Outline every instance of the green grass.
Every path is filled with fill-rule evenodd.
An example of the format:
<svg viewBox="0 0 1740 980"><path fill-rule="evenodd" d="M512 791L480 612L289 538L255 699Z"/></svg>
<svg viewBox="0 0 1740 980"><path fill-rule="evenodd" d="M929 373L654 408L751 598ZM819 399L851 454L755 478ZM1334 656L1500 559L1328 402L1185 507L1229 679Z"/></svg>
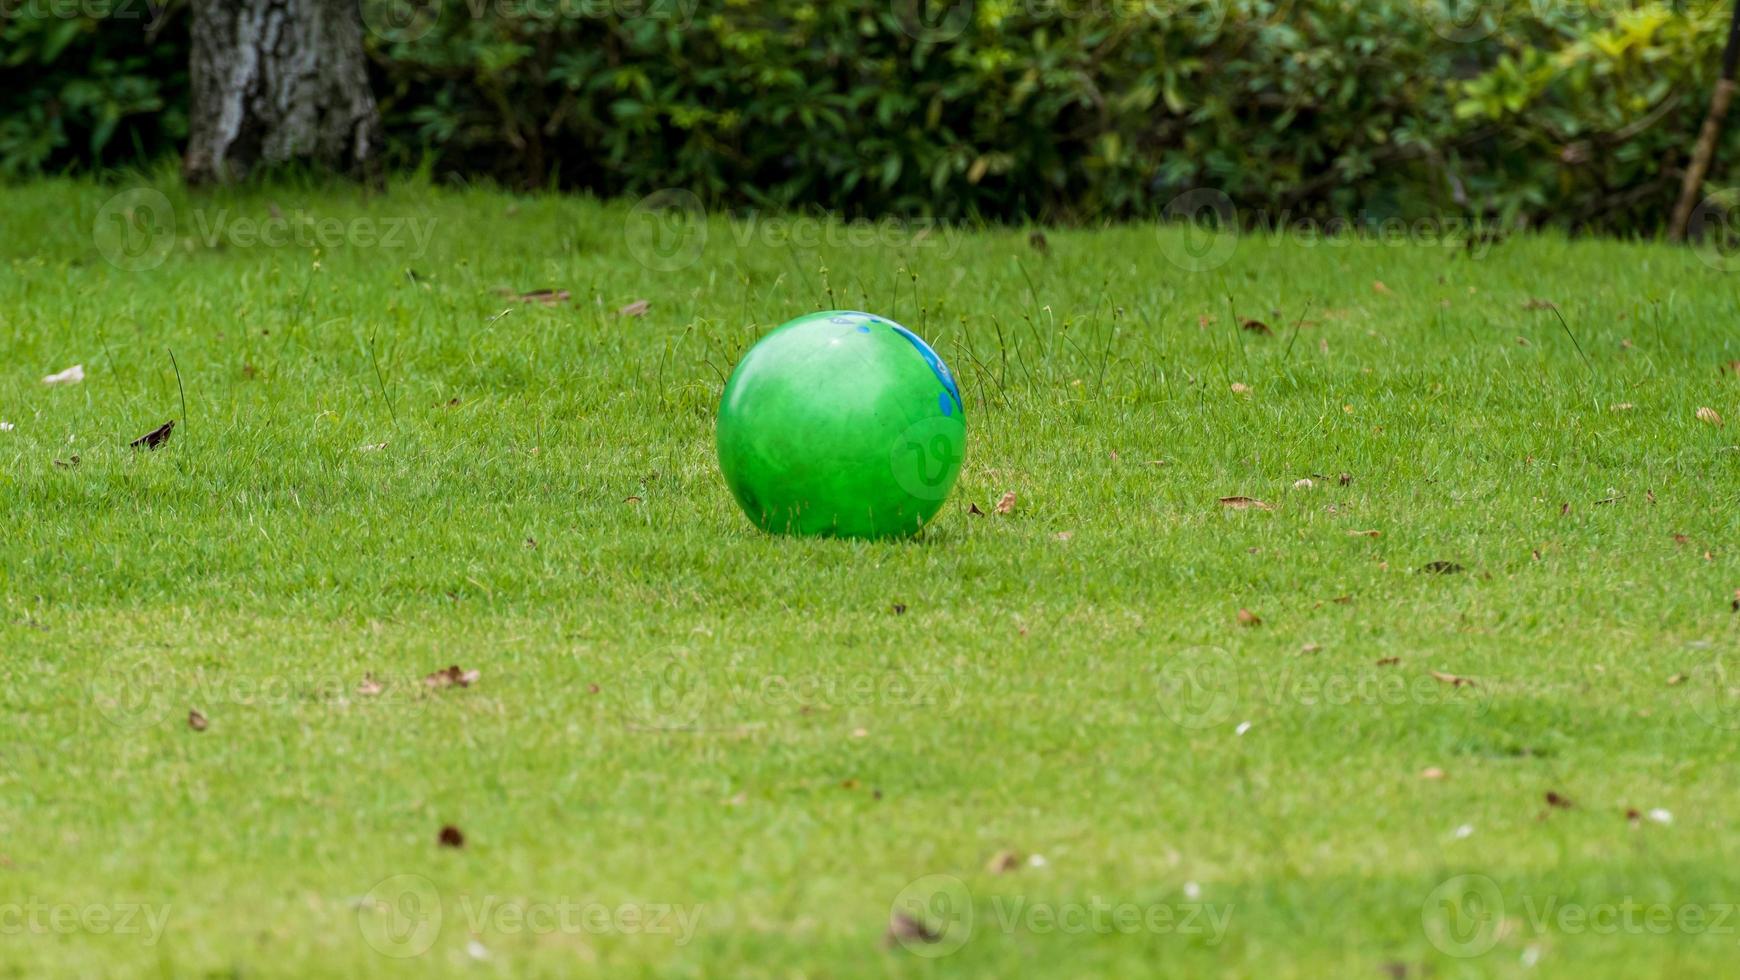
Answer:
<svg viewBox="0 0 1740 980"><path fill-rule="evenodd" d="M838 226L710 223L704 247L648 252L649 225L626 204L401 185L382 195L293 187L197 198L164 183L181 231L154 268L117 269L92 233L114 188L59 181L0 190L0 421L0 735L0 975L734 975L1691 976L1730 970L1740 929L1740 708L1731 688L1740 665L1740 385L1737 280L1690 250L1526 237L1478 248L1246 238L1224 265L1190 261L1180 230L1051 231L1042 251L1019 229L850 240ZM970 449L961 485L921 538L875 544L765 537L738 513L714 467L711 414L730 366L755 338L786 318L827 306L873 309L927 335L963 378ZM944 943L887 949L882 937L902 893L926 898ZM327 246L249 244L231 222L333 218ZM1467 957L1440 931L1442 886L1463 874L1502 910L1465 902ZM453 663L482 673L473 687L427 690L423 676ZM432 222L425 247L375 241L401 219ZM626 906L667 919L651 930L585 910ZM179 426L158 452L127 444L170 418ZM571 291L556 307L504 298L534 287ZM39 379L78 362L86 381L52 388ZM1019 852L1019 871L986 870L1001 850ZM1223 508L1226 496L1258 497L1272 510ZM436 845L446 823L464 831L462 850ZM131 913L133 931L91 921Z"/></svg>

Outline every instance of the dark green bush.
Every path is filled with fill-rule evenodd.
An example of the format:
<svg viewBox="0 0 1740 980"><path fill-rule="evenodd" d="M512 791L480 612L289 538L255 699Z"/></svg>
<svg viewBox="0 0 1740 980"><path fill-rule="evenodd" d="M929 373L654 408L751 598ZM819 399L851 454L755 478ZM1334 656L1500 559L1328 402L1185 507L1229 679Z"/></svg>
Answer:
<svg viewBox="0 0 1740 980"><path fill-rule="evenodd" d="M1729 8L1717 0L971 0L782 0L362 0L395 163L537 187L553 186L627 195L680 185L724 205L1066 220L1157 214L1184 189L1216 188L1261 221L1330 215L1382 217L1437 213L1622 231L1654 230L1667 210L1717 71ZM186 28L166 30L153 47L114 45L106 27L51 44L48 30L14 19L3 28L31 51L20 92L0 95L0 167L12 172L117 160L104 119L136 120L144 99L180 106ZM131 129L144 152L161 152L185 126L168 113ZM1719 152L1716 186L1740 176L1740 124ZM43 134L13 106L59 105L60 122ZM83 81L105 94L97 110Z"/></svg>
<svg viewBox="0 0 1740 980"><path fill-rule="evenodd" d="M0 0L0 177L138 162L174 152L186 136L187 55L183 3L155 0Z"/></svg>

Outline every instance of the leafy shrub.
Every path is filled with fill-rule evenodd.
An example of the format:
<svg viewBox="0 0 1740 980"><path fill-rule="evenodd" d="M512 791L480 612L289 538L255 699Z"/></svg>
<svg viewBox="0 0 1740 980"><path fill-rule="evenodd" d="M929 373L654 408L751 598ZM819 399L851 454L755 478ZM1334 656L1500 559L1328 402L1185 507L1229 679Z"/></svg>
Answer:
<svg viewBox="0 0 1740 980"><path fill-rule="evenodd" d="M952 0L394 0L362 0L394 162L532 187L553 186L627 195L680 185L730 207L824 207L854 215L899 212L1012 219L1077 220L1156 214L1185 189L1211 187L1263 220L1348 215L1381 218L1445 213L1623 231L1655 229L1668 209L1718 67L1728 7L1714 0ZM22 152L0 134L0 168L16 173L75 160L108 164L99 121L151 97L180 106L185 74L95 67L184 62L185 27L123 53L83 33L53 49L41 29L21 34L34 54L19 106L61 104L61 124ZM186 125L167 111L139 143L160 153ZM1740 125L1718 153L1717 183L1740 175ZM93 78L108 102L95 114L65 92Z"/></svg>
<svg viewBox="0 0 1740 980"><path fill-rule="evenodd" d="M143 160L173 152L186 137L187 67L185 25L175 23L184 11L182 2L134 0L0 0L0 177Z"/></svg>

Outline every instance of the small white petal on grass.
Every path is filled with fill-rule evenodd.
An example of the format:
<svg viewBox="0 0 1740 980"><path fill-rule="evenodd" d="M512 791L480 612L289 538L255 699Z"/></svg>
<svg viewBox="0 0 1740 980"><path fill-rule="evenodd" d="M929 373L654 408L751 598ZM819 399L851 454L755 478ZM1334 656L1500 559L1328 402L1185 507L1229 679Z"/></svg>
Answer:
<svg viewBox="0 0 1740 980"><path fill-rule="evenodd" d="M1035 853L1028 858L1028 863L1030 867L1038 868L1045 867L1048 863L1046 858L1043 855Z"/></svg>
<svg viewBox="0 0 1740 980"><path fill-rule="evenodd" d="M388 444L383 442L374 444L365 444L357 447L357 452L376 452L384 450Z"/></svg>
<svg viewBox="0 0 1740 980"><path fill-rule="evenodd" d="M1253 391L1249 386L1239 382L1235 382L1230 385L1230 390L1233 394L1240 395L1248 395Z"/></svg>
<svg viewBox="0 0 1740 980"><path fill-rule="evenodd" d="M1245 734L1251 729L1252 725L1251 721L1242 721L1235 729L1235 736L1241 736Z"/></svg>
<svg viewBox="0 0 1740 980"><path fill-rule="evenodd" d="M12 422L0 421L0 432L9 432L14 430L15 426Z"/></svg>
<svg viewBox="0 0 1740 980"><path fill-rule="evenodd" d="M1297 490L1307 490L1311 489L1315 486L1314 481L1308 478L1303 478L1298 480L1293 484L1293 488Z"/></svg>
<svg viewBox="0 0 1740 980"><path fill-rule="evenodd" d="M470 939L467 944L467 952L473 959L481 961L486 960L490 957L490 952L485 946L475 939Z"/></svg>
<svg viewBox="0 0 1740 980"><path fill-rule="evenodd" d="M1537 945L1530 945L1524 949L1521 955L1520 960L1524 967L1534 967L1539 960L1541 953L1541 947Z"/></svg>
<svg viewBox="0 0 1740 980"><path fill-rule="evenodd" d="M1457 839L1465 839L1471 836L1474 832L1474 827L1470 824L1463 824L1454 830L1454 837Z"/></svg>
<svg viewBox="0 0 1740 980"><path fill-rule="evenodd" d="M1199 899L1202 893L1202 889L1198 883L1194 881L1187 881L1183 887L1183 892L1185 897L1193 901Z"/></svg>
<svg viewBox="0 0 1740 980"><path fill-rule="evenodd" d="M1667 825L1673 823L1673 815L1669 810L1662 808L1655 808L1648 812L1649 819L1660 824Z"/></svg>
<svg viewBox="0 0 1740 980"><path fill-rule="evenodd" d="M42 378L42 383L49 385L76 384L82 382L86 376L82 364L76 364L58 373L51 374Z"/></svg>

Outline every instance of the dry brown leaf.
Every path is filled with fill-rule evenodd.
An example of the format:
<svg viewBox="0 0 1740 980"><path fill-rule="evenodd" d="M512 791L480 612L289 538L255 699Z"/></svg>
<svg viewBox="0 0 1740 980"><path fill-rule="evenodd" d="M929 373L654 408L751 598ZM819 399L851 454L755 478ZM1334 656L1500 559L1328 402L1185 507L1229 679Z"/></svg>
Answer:
<svg viewBox="0 0 1740 980"><path fill-rule="evenodd" d="M1392 656L1379 659L1375 662L1377 666L1391 666L1398 665L1401 661L1400 656Z"/></svg>
<svg viewBox="0 0 1740 980"><path fill-rule="evenodd" d="M993 855L986 864L986 872L993 875L999 875L1008 873L1018 870L1021 865L1020 855L1011 850L1002 850Z"/></svg>
<svg viewBox="0 0 1740 980"><path fill-rule="evenodd" d="M995 506L996 513L1004 515L1011 514L1014 510L1016 505L1017 497L1015 492L1011 490L1004 493Z"/></svg>
<svg viewBox="0 0 1740 980"><path fill-rule="evenodd" d="M616 311L619 315L633 317L643 317L647 314L650 305L648 300L643 299L635 301L620 308Z"/></svg>
<svg viewBox="0 0 1740 980"><path fill-rule="evenodd" d="M1372 287L1374 293L1381 294L1389 294L1393 291L1381 280L1373 280Z"/></svg>
<svg viewBox="0 0 1740 980"><path fill-rule="evenodd" d="M480 670L463 670L457 665L453 665L447 668L437 671L424 678L424 684L433 689L439 689L453 686L468 687L480 679Z"/></svg>
<svg viewBox="0 0 1740 980"><path fill-rule="evenodd" d="M1349 473L1343 472L1339 474L1338 483L1341 486L1349 486L1353 481L1353 476Z"/></svg>
<svg viewBox="0 0 1740 980"><path fill-rule="evenodd" d="M196 732L203 732L207 730L208 726L208 720L202 713L197 710L190 710L188 716L188 725L190 729Z"/></svg>
<svg viewBox="0 0 1740 980"><path fill-rule="evenodd" d="M1532 311L1550 309L1557 309L1556 304L1547 300L1536 298L1531 298L1523 304L1524 311Z"/></svg>
<svg viewBox="0 0 1740 980"><path fill-rule="evenodd" d="M1056 539L1063 542L1071 540L1073 536L1073 532L1067 531L1061 531L1056 534Z"/></svg>
<svg viewBox="0 0 1740 980"><path fill-rule="evenodd" d="M1270 505L1254 498L1239 496L1218 497L1220 505L1227 508L1237 510L1251 509L1268 510L1273 509Z"/></svg>
<svg viewBox="0 0 1740 980"><path fill-rule="evenodd" d="M438 846L458 849L465 847L465 836L459 828L450 824L442 826L438 834Z"/></svg>
<svg viewBox="0 0 1740 980"><path fill-rule="evenodd" d="M379 695L384 690L383 686L371 674L365 674L365 678L358 684L357 693L362 696L369 697Z"/></svg>
<svg viewBox="0 0 1740 980"><path fill-rule="evenodd" d="M1259 626L1263 622L1261 618L1246 608L1240 608L1236 613L1237 622L1241 625L1249 627Z"/></svg>
<svg viewBox="0 0 1740 980"><path fill-rule="evenodd" d="M941 935L919 920L904 913L896 912L891 914L889 925L884 938L884 945L891 948L916 941L932 945L942 939Z"/></svg>
<svg viewBox="0 0 1740 980"><path fill-rule="evenodd" d="M140 449L154 450L165 444L169 439L176 424L174 420L171 420L133 441L129 444L131 448Z"/></svg>
<svg viewBox="0 0 1740 980"><path fill-rule="evenodd" d="M571 295L568 290L547 288L527 291L516 294L509 290L501 290L502 294L524 303L537 303L548 306L554 306L569 300Z"/></svg>
<svg viewBox="0 0 1740 980"><path fill-rule="evenodd" d="M1359 536L1364 537L1377 538L1381 536L1381 531L1376 529L1369 530L1348 530L1347 533L1350 536Z"/></svg>
<svg viewBox="0 0 1740 980"><path fill-rule="evenodd" d="M1428 780L1443 780L1447 776L1443 769L1436 767L1429 767L1422 770L1420 774L1420 778Z"/></svg>
<svg viewBox="0 0 1740 980"><path fill-rule="evenodd" d="M969 516L985 516L985 512L980 509L975 503L970 503L969 508Z"/></svg>
<svg viewBox="0 0 1740 980"><path fill-rule="evenodd" d="M1266 336L1272 335L1273 331L1267 324L1259 320L1251 319L1244 319L1241 324L1242 329L1251 332Z"/></svg>
<svg viewBox="0 0 1740 980"><path fill-rule="evenodd" d="M1549 806L1562 809L1572 809L1575 805L1571 800L1555 791L1550 790L1545 793L1545 799Z"/></svg>
<svg viewBox="0 0 1740 980"><path fill-rule="evenodd" d="M1740 379L1740 360L1736 360L1729 362L1720 369L1721 371L1732 374L1736 377Z"/></svg>
<svg viewBox="0 0 1740 980"><path fill-rule="evenodd" d="M1706 423L1717 427L1721 427L1725 424L1723 418L1715 409L1708 407L1699 407L1696 412L1696 417L1700 420Z"/></svg>
<svg viewBox="0 0 1740 980"><path fill-rule="evenodd" d="M1668 686L1677 686L1683 683L1687 680L1687 676L1682 673L1676 673L1668 678L1666 682Z"/></svg>
<svg viewBox="0 0 1740 980"><path fill-rule="evenodd" d="M1239 382L1235 382L1230 385L1230 390L1233 394L1242 395L1247 395L1253 391L1249 386Z"/></svg>
<svg viewBox="0 0 1740 980"><path fill-rule="evenodd" d="M1434 670L1429 672L1430 676L1436 680L1458 688L1462 686L1477 686L1472 679Z"/></svg>

